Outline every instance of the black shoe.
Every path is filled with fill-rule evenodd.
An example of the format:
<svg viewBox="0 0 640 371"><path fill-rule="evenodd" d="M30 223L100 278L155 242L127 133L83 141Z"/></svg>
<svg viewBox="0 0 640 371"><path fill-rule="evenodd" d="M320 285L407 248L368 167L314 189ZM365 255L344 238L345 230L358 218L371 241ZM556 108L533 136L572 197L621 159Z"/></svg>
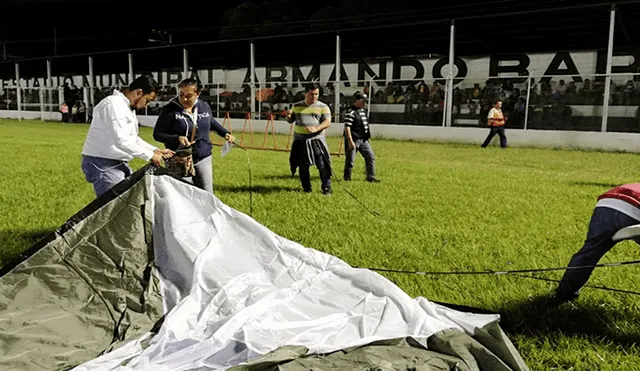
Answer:
<svg viewBox="0 0 640 371"><path fill-rule="evenodd" d="M332 194L332 190L330 189L324 189L322 192L323 196L324 195L330 196Z"/></svg>
<svg viewBox="0 0 640 371"><path fill-rule="evenodd" d="M312 191L312 189L304 189L303 192L306 193L311 193Z"/></svg>
<svg viewBox="0 0 640 371"><path fill-rule="evenodd" d="M351 181L351 178L345 178L347 177L343 178L343 180L348 182Z"/></svg>
<svg viewBox="0 0 640 371"><path fill-rule="evenodd" d="M574 293L570 294L563 293L559 292L556 291L554 295L550 298L550 303L556 305L560 305L566 303L571 302L575 300L579 297L579 295Z"/></svg>
<svg viewBox="0 0 640 371"><path fill-rule="evenodd" d="M371 183L379 183L382 181L374 178L370 178L366 180Z"/></svg>

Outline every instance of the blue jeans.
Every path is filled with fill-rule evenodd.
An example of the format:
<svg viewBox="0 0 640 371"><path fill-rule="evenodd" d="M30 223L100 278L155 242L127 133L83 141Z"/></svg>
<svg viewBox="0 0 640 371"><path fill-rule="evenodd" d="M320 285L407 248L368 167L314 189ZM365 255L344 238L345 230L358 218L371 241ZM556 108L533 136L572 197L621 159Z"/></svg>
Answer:
<svg viewBox="0 0 640 371"><path fill-rule="evenodd" d="M83 155L82 158L81 167L87 181L93 185L96 197L101 197L100 196L132 174L132 170L129 166L128 163L123 161L97 157Z"/></svg>
<svg viewBox="0 0 640 371"><path fill-rule="evenodd" d="M193 184L197 187L206 191L213 194L213 187L212 156L207 156L206 158L199 160L194 164L195 170L195 176L191 177L183 178L184 180L189 182Z"/></svg>
<svg viewBox="0 0 640 371"><path fill-rule="evenodd" d="M348 141L346 137L344 137L345 155L345 163L343 177L346 180L350 180L355 161L356 151L360 152L365 161L366 171L366 176L368 180L372 180L376 179L375 172L375 156L370 143L369 140L355 139L354 140L356 147L350 150Z"/></svg>
<svg viewBox="0 0 640 371"><path fill-rule="evenodd" d="M482 148L486 148L488 146L495 135L498 134L500 138L500 144L501 148L506 148L507 146L507 138L506 138L504 126L492 126L489 133L485 140L481 146Z"/></svg>
<svg viewBox="0 0 640 371"><path fill-rule="evenodd" d="M605 207L596 207L591 218L585 242L583 246L578 252L574 254L567 267L572 267L598 264L603 255L616 245L618 241L613 241L612 237L621 229L629 226L639 224L640 222L617 210ZM557 295L567 298L574 298L578 297L580 289L586 284L594 268L580 268L576 269L566 270L561 280L557 289ZM634 239L635 242L640 244L640 240Z"/></svg>

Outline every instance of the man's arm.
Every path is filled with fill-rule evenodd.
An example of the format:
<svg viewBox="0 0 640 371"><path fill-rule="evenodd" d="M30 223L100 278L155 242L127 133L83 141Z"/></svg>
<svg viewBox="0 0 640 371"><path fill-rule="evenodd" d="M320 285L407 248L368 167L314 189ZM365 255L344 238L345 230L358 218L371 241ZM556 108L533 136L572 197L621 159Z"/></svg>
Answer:
<svg viewBox="0 0 640 371"><path fill-rule="evenodd" d="M295 116L295 112L294 114L292 110L288 110L287 113L286 119L289 124L291 124L295 122L296 121Z"/></svg>
<svg viewBox="0 0 640 371"><path fill-rule="evenodd" d="M487 117L488 121L488 126L493 126L494 122L493 116L495 111L493 107L489 112Z"/></svg>
<svg viewBox="0 0 640 371"><path fill-rule="evenodd" d="M215 131L220 137L224 137L226 139L227 135L230 134L229 130L223 127L215 118L211 117L210 126L210 131Z"/></svg>
<svg viewBox="0 0 640 371"><path fill-rule="evenodd" d="M352 137L351 132L351 128L353 124L355 118L354 111L350 110L346 112L344 120L345 130L345 134L350 148L355 148L355 144Z"/></svg>
<svg viewBox="0 0 640 371"><path fill-rule="evenodd" d="M124 112L118 112L118 110L112 103L105 106L105 115L109 121L107 124L111 132L110 134L114 136L116 146L121 150L131 155L131 156L141 158L147 161L151 160L154 156L154 151L158 149L151 145L138 136L136 135L131 135L131 126L138 123L128 123Z"/></svg>
<svg viewBox="0 0 640 371"><path fill-rule="evenodd" d="M320 118L323 120L319 126L317 128L317 132L325 130L330 127L331 123L331 112L330 108L327 106L322 109L322 114Z"/></svg>
<svg viewBox="0 0 640 371"><path fill-rule="evenodd" d="M168 147L174 148L178 148L180 144L179 135L170 134L171 118L170 112L165 109L162 109L155 124L153 132L153 139L164 144Z"/></svg>

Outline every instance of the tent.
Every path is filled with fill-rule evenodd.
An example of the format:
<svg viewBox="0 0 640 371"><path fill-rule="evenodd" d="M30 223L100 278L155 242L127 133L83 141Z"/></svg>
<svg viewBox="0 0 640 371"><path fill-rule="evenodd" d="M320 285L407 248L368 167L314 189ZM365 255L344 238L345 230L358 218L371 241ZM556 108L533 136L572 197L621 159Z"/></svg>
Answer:
<svg viewBox="0 0 640 371"><path fill-rule="evenodd" d="M18 260L0 270L0 370L73 370L77 371L172 370L404 370L528 370L525 362L500 327L498 314L475 313L421 298L412 298L389 280L369 270L353 268L340 259L283 238L246 215L227 206L216 197L166 173L165 169L147 165L69 219L63 226L23 253Z"/></svg>

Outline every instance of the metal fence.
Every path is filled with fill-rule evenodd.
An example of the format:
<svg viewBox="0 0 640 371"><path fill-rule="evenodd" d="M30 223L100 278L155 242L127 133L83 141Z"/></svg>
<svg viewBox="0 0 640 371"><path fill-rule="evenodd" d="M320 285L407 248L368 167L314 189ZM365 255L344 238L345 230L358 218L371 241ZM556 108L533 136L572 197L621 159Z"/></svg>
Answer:
<svg viewBox="0 0 640 371"><path fill-rule="evenodd" d="M369 94L368 110L370 121L376 124L458 127L486 127L486 114L497 99L502 100L508 127L520 129L637 132L640 127L638 108L640 104L640 75L637 71L614 73L613 32L616 10L610 9L609 45L605 55L598 51L546 53L477 58L455 56L455 23L450 24L450 42L448 55L364 60L342 62L341 57L341 36L336 34L335 63L277 66L256 66L256 48L254 42L247 41L247 64L245 68L229 69L193 67L189 62L190 53L200 53L204 45L169 47L117 53L117 57L103 53L72 57L86 60L86 70L75 74L65 69L63 60L32 60L15 63L15 78L0 83L0 110L16 111L18 118L34 116L28 112L44 112L39 116L74 122L87 122L95 105L114 90L126 87L131 80L143 73L153 75L162 87L158 99L137 114L150 116L157 115L163 105L176 95L178 82L187 77L194 77L200 81L202 90L200 99L210 104L216 117L244 118L248 112L255 120L275 114L276 119L283 119L281 113L294 103L303 100L303 84L315 80L321 85L321 100L330 105L336 122L352 103L355 91ZM40 66L47 76L26 79L20 78L20 68L26 64ZM142 61L162 59L168 67L158 71L135 66L137 58ZM604 73L599 73L603 56L606 60ZM576 64L590 72L577 71ZM617 71L625 66L617 63ZM62 118L61 110L69 113Z"/></svg>

